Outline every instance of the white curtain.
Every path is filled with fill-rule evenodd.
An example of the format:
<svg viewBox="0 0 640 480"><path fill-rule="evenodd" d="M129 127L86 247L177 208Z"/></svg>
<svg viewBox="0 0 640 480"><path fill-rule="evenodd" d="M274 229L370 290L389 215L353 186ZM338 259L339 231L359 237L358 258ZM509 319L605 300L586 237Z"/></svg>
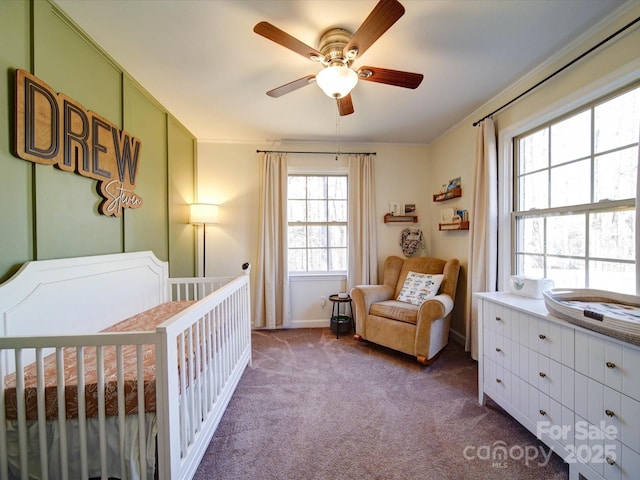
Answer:
<svg viewBox="0 0 640 480"><path fill-rule="evenodd" d="M287 236L287 193L288 175L286 154L266 153L260 153L259 158L261 169L259 221L259 229L258 233L259 247L258 263L256 275L255 314L255 326L270 329L282 328L290 326Z"/></svg>
<svg viewBox="0 0 640 480"><path fill-rule="evenodd" d="M498 195L497 174L497 144L494 124L492 119L484 119L477 128L475 160L473 183L473 194L470 215L470 240L468 256L466 316L466 351L470 351L472 358L478 360L478 352L477 303L472 296L474 292L496 291L497 283L497 254L498 212L497 199Z"/></svg>
<svg viewBox="0 0 640 480"><path fill-rule="evenodd" d="M348 255L349 261L347 285L349 289L355 285L370 284L377 284L377 245L374 168L372 155L349 155L348 198L349 212L348 216L349 232L348 244L349 248Z"/></svg>

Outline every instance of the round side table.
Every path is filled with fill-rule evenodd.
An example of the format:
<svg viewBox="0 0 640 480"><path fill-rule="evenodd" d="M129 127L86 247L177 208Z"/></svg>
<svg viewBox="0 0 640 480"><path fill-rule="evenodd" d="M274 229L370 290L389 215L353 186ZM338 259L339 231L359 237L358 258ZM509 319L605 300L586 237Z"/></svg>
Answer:
<svg viewBox="0 0 640 480"><path fill-rule="evenodd" d="M339 338L340 329L342 325L348 325L354 328L353 319L352 301L351 296L341 297L337 294L329 295L329 300L333 303L332 310L331 322L330 326L333 327L335 324L336 332L336 338ZM340 313L340 305L345 305L344 311ZM347 303L349 307L349 315L346 314L346 307Z"/></svg>

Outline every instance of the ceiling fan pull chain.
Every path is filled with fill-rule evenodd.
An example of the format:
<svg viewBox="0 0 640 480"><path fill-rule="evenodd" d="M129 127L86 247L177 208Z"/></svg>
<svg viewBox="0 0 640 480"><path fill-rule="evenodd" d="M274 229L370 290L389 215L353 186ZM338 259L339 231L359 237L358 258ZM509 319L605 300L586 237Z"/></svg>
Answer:
<svg viewBox="0 0 640 480"><path fill-rule="evenodd" d="M338 159L341 153L340 152L339 134L340 116L338 110L336 110L336 152L335 161L338 161ZM335 102L338 102L337 98Z"/></svg>

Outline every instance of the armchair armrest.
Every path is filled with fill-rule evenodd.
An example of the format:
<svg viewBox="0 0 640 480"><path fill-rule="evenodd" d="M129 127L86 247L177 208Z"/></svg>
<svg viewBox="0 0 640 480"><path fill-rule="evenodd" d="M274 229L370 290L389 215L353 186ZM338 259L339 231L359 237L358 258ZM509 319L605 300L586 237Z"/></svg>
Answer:
<svg viewBox="0 0 640 480"><path fill-rule="evenodd" d="M364 320L370 309L370 306L374 303L392 299L395 292L394 287L387 285L361 285L351 288L350 295L355 305L356 333L363 335Z"/></svg>
<svg viewBox="0 0 640 480"><path fill-rule="evenodd" d="M449 322L444 320L452 312L454 305L453 299L447 294L441 294L427 300L420 305L417 315L415 350L418 357L418 361L423 363L429 360L429 352L439 352L447 342L449 331ZM419 360L422 356L423 361Z"/></svg>
<svg viewBox="0 0 640 480"><path fill-rule="evenodd" d="M417 316L419 316L417 320L418 324L425 319L434 320L444 318L452 312L454 304L453 299L447 294L440 294L427 300L420 305Z"/></svg>

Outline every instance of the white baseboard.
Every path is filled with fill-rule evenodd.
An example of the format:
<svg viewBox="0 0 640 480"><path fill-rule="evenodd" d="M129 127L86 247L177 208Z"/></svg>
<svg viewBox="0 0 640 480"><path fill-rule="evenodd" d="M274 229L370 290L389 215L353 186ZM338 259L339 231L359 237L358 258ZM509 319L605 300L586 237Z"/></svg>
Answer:
<svg viewBox="0 0 640 480"><path fill-rule="evenodd" d="M465 346L466 342L466 337L458 332L454 330L450 329L450 339L455 342L463 346Z"/></svg>
<svg viewBox="0 0 640 480"><path fill-rule="evenodd" d="M330 320L325 318L326 319L306 320L293 320L289 328L328 328L330 325Z"/></svg>

